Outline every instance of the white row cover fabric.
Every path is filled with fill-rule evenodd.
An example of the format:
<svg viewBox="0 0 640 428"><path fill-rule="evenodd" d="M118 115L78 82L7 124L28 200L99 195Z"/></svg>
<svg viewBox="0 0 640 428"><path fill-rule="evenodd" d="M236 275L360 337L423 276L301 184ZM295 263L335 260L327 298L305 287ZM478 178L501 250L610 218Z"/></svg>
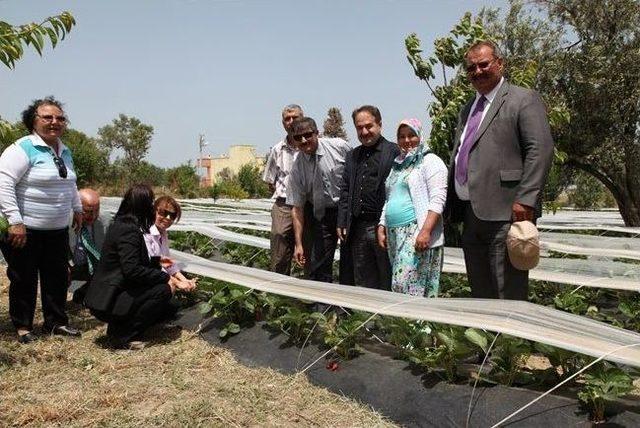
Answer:
<svg viewBox="0 0 640 428"><path fill-rule="evenodd" d="M640 271L640 266L634 265L628 265L629 269L633 269L631 277L627 278L618 276L614 277L609 276L610 270L599 275L587 268L594 263L587 260L541 259L540 265L530 272L530 278L538 280L581 286L640 291ZM263 249L270 249L269 239L229 231L215 225L203 224L195 224L189 225L179 224L170 229L178 231L192 231L200 233L215 239L247 245ZM465 263L461 248L445 248L443 271L451 273L465 273ZM557 264L571 264L579 267L570 272L554 271L549 269L557 269ZM340 253L336 252L336 260Z"/></svg>
<svg viewBox="0 0 640 428"><path fill-rule="evenodd" d="M175 250L174 257L185 265L185 271L258 290L285 296L379 314L489 330L547 344L598 358L608 353L607 360L636 367L640 367L640 334L617 328L583 317L527 302L506 300L470 299L423 298L379 290L304 280L252 268L210 261ZM635 344L639 346L620 349L617 348Z"/></svg>

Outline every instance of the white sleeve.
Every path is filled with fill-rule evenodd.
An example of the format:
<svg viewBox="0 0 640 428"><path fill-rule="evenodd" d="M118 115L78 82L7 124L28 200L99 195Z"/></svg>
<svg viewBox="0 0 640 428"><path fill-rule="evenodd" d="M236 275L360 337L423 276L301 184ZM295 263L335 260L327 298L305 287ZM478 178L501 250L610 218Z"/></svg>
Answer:
<svg viewBox="0 0 640 428"><path fill-rule="evenodd" d="M265 166L262 178L263 181L269 184L275 184L276 174L276 145L270 149L268 157Z"/></svg>
<svg viewBox="0 0 640 428"><path fill-rule="evenodd" d="M442 160L436 155L431 153L426 155L421 169L422 175L426 183L429 194L429 200L428 211L432 211L438 214L442 214L446 200L447 192L447 187L448 171L446 166Z"/></svg>
<svg viewBox="0 0 640 428"><path fill-rule="evenodd" d="M287 191L286 204L299 207L303 207L306 201L303 197L303 188L302 177L303 173L301 165L302 160L302 156L299 155L294 162L291 172L289 176Z"/></svg>
<svg viewBox="0 0 640 428"><path fill-rule="evenodd" d="M0 209L2 213L7 219L10 225L20 224L24 222L18 205L15 186L19 182L30 167L29 158L22 148L15 144L10 145L12 146L7 147L0 157Z"/></svg>

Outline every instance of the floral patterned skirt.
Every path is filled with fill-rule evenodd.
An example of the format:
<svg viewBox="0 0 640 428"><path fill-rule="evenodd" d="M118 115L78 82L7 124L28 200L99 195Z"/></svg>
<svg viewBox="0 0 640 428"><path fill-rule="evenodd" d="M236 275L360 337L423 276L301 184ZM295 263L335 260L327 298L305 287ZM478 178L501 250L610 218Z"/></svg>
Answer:
<svg viewBox="0 0 640 428"><path fill-rule="evenodd" d="M429 297L437 297L443 260L443 245L420 252L415 250L415 238L418 232L417 223L415 221L407 225L387 228L387 244L392 270L392 291L418 296Z"/></svg>

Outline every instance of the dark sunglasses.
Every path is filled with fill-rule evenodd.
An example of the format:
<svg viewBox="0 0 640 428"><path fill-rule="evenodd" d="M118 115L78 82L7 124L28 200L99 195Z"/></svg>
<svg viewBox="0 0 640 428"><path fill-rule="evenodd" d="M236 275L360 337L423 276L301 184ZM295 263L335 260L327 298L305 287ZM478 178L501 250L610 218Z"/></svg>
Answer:
<svg viewBox="0 0 640 428"><path fill-rule="evenodd" d="M68 172L65 164L62 158L61 158L57 156L53 156L53 160L58 170L59 176L62 178L67 178Z"/></svg>
<svg viewBox="0 0 640 428"><path fill-rule="evenodd" d="M303 136L305 140L309 140L315 135L316 131L312 131L305 133L301 134L293 135L293 139L298 142L301 142L303 138Z"/></svg>
<svg viewBox="0 0 640 428"><path fill-rule="evenodd" d="M177 216L177 214L176 212L163 209L158 209L157 212L157 214L164 218L168 218L171 220L175 220Z"/></svg>
<svg viewBox="0 0 640 428"><path fill-rule="evenodd" d="M42 115L36 114L37 116L47 123L52 123L54 119L55 118L57 122L64 123L68 120L65 116L44 115Z"/></svg>
<svg viewBox="0 0 640 428"><path fill-rule="evenodd" d="M484 61L474 64L469 64L465 65L465 69L467 73L471 73L475 71L476 69L481 70L487 70L496 59L495 57L494 59L493 59L489 61Z"/></svg>

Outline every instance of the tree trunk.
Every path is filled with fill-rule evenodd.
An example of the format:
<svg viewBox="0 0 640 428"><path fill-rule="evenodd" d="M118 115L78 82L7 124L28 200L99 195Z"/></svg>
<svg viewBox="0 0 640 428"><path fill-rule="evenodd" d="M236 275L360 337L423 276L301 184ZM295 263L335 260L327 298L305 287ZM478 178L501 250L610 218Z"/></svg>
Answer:
<svg viewBox="0 0 640 428"><path fill-rule="evenodd" d="M640 227L640 201L633 197L634 189L623 188L615 197L618 204L619 211L623 219L626 226L631 227Z"/></svg>

